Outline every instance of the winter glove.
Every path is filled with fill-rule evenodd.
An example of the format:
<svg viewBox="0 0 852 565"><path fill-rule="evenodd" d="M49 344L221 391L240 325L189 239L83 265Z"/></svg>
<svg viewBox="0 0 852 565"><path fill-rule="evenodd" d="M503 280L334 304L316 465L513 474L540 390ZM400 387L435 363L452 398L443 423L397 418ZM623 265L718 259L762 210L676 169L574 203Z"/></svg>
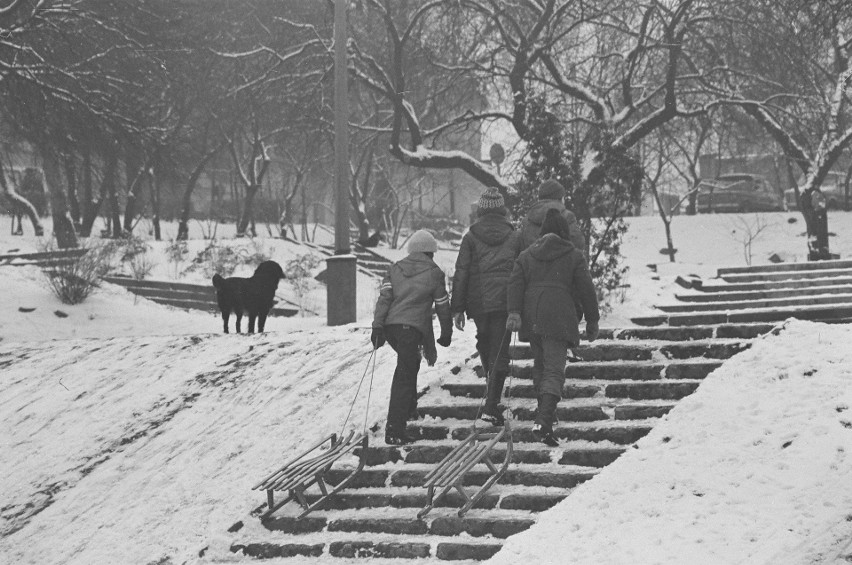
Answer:
<svg viewBox="0 0 852 565"><path fill-rule="evenodd" d="M589 342L592 342L596 340L599 334L599 329L598 322L594 322L587 320L586 325L586 337Z"/></svg>
<svg viewBox="0 0 852 565"><path fill-rule="evenodd" d="M375 349L382 347L386 341L384 331L382 327L373 327L370 340L373 345Z"/></svg>
<svg viewBox="0 0 852 565"><path fill-rule="evenodd" d="M465 316L464 312L458 312L453 316L455 328L463 332L465 324Z"/></svg>
<svg viewBox="0 0 852 565"><path fill-rule="evenodd" d="M520 313L514 312L508 314L506 325L506 329L511 332L520 331L522 326L521 316Z"/></svg>
<svg viewBox="0 0 852 565"><path fill-rule="evenodd" d="M440 337L436 340L438 344L444 347L448 347L451 342L453 330L453 327L451 323L443 324L442 322L441 327L441 332Z"/></svg>

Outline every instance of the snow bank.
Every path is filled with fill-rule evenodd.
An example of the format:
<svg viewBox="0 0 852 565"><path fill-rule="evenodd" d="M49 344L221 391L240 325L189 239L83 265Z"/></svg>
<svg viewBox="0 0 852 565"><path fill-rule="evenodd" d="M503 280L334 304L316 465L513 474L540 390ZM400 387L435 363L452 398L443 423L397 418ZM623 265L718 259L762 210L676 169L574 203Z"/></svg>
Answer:
<svg viewBox="0 0 852 565"><path fill-rule="evenodd" d="M848 345L852 340L852 327L790 321L779 336L759 339L751 349L730 360L707 378L697 392L685 399L635 447L542 516L534 527L509 539L503 550L488 562L495 565L523 563L589 565L622 564L778 564L830 563L844 551L852 552L852 376Z"/></svg>

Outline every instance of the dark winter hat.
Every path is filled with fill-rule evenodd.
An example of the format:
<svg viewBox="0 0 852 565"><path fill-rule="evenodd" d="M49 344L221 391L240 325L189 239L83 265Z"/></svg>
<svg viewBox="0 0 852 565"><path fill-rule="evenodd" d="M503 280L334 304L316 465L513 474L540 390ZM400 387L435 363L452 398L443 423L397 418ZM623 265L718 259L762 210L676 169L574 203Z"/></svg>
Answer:
<svg viewBox="0 0 852 565"><path fill-rule="evenodd" d="M538 200L561 200L565 194L565 189L557 180L549 179L541 184L538 190Z"/></svg>
<svg viewBox="0 0 852 565"><path fill-rule="evenodd" d="M487 210L499 208L504 206L504 199L501 193L497 189L492 187L486 190L480 197L478 204L478 208L481 210Z"/></svg>
<svg viewBox="0 0 852 565"><path fill-rule="evenodd" d="M553 233L564 239L568 239L569 233L569 226L568 222L558 209L550 208L546 213L540 232L540 237L550 233Z"/></svg>

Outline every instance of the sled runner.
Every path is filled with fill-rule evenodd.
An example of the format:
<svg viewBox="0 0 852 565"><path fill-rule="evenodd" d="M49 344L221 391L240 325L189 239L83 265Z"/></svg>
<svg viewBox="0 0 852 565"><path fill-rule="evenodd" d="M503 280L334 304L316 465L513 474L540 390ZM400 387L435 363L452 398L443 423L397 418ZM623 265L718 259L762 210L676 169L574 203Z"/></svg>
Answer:
<svg viewBox="0 0 852 565"><path fill-rule="evenodd" d="M356 435L354 431L350 431L347 436L338 438L336 434L331 434L277 470L255 486L252 490L266 490L268 511L262 517L267 517L292 500L296 500L303 508L300 518L319 508L331 497L346 487L364 467L366 460L366 452L368 445L368 435L360 433ZM360 446L358 465L345 477L330 490L326 479L326 475L334 463ZM306 499L305 490L314 484L318 486L322 495L310 505ZM273 496L276 491L289 493L286 498L276 503ZM318 449L327 442L329 446L325 449Z"/></svg>
<svg viewBox="0 0 852 565"><path fill-rule="evenodd" d="M427 489L427 504L417 515L421 519L454 487L461 495L466 502L458 512L458 517L463 517L505 473L512 459L512 436L508 418L499 432L479 432L475 430L460 444L452 451L426 476L424 485ZM468 495L463 486L466 474L480 463L484 463L490 472L488 479L472 496ZM492 448L505 437L506 439L506 450L502 464L498 467L491 459ZM436 497L436 490L441 490Z"/></svg>
<svg viewBox="0 0 852 565"><path fill-rule="evenodd" d="M480 404L470 435L448 454L425 478L424 485L427 489L427 504L417 515L420 520L432 510L441 499L455 487L466 503L458 511L458 517L463 517L506 472L512 460L513 452L513 440L510 422L512 410L507 406L508 415L499 431L485 431L477 429L476 422L482 411L484 398ZM489 470L488 478L471 497L464 488L465 476L478 464L484 464ZM506 448L502 463L498 466L490 459L495 444L505 441ZM489 381L493 376L494 367L488 377ZM511 390L511 380L507 390ZM503 335L504 341L509 332Z"/></svg>
<svg viewBox="0 0 852 565"><path fill-rule="evenodd" d="M260 518L265 519L290 501L296 500L304 510L297 518L302 518L311 512L322 507L327 500L348 486L363 469L367 461L369 441L367 422L375 363L375 347L372 352L341 429L340 435L332 433L287 463L254 486L251 490L265 490L267 494L267 510ZM373 360L373 370L371 374L365 410L365 417L363 429L359 434L351 429L347 435L343 434L370 365ZM327 475L335 463L358 448L358 463L339 483L329 485ZM322 494L314 503L308 503L305 490L316 484ZM288 493L284 499L275 503L275 491ZM322 449L327 442L327 447Z"/></svg>

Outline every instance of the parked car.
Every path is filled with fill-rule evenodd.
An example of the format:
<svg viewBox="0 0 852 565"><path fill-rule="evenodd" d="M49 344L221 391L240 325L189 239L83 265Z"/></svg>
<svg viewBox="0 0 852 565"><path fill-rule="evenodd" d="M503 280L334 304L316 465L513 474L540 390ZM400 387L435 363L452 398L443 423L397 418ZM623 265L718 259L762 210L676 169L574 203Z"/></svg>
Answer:
<svg viewBox="0 0 852 565"><path fill-rule="evenodd" d="M844 209L846 205L846 200L844 192L845 174L841 173L829 172L820 189L826 199L826 204L828 209ZM788 210L799 210L794 187L785 191L784 196L785 202Z"/></svg>
<svg viewBox="0 0 852 565"><path fill-rule="evenodd" d="M696 199L696 209L697 213L753 212L781 211L785 209L783 196L769 184L764 176L752 174L725 174L712 179L702 180L698 187Z"/></svg>

